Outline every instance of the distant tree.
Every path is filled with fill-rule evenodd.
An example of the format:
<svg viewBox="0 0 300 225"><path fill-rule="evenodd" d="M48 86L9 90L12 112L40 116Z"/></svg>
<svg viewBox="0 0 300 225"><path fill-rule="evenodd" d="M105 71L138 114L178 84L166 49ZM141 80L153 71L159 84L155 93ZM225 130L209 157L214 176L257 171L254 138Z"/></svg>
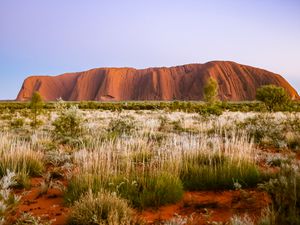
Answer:
<svg viewBox="0 0 300 225"><path fill-rule="evenodd" d="M30 106L31 110L33 114L33 119L32 126L35 127L37 126L37 116L40 114L44 104L42 97L39 92L34 92L31 99Z"/></svg>
<svg viewBox="0 0 300 225"><path fill-rule="evenodd" d="M210 77L207 81L204 86L204 101L205 101L210 104L211 104L215 103L218 99L218 84L216 80L214 78Z"/></svg>
<svg viewBox="0 0 300 225"><path fill-rule="evenodd" d="M256 95L256 99L264 103L266 107L269 111L280 110L284 109L289 103L290 101L290 96L289 96L284 88L273 85L264 85L257 89Z"/></svg>

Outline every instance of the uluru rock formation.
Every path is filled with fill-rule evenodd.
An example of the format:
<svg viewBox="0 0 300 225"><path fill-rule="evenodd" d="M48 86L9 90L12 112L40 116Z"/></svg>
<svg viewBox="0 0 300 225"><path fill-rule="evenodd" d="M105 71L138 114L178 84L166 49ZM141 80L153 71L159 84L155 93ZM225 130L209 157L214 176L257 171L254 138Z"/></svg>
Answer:
<svg viewBox="0 0 300 225"><path fill-rule="evenodd" d="M255 99L256 89L262 85L273 84L285 88L290 96L294 99L298 99L299 96L294 88L280 75L261 69L226 61L214 61L203 64L191 64L166 68L166 67L142 69L126 68L97 68L82 72L72 73L68 73L57 76L33 76L29 77L25 80L16 100L23 101L30 100L34 91L39 91L45 101L55 100L61 98L64 100L77 101L86 100L109 101L140 100L201 100L203 97L203 88L206 81L210 76L216 79L219 85L219 96L221 100L241 101L242 100L251 100Z"/></svg>

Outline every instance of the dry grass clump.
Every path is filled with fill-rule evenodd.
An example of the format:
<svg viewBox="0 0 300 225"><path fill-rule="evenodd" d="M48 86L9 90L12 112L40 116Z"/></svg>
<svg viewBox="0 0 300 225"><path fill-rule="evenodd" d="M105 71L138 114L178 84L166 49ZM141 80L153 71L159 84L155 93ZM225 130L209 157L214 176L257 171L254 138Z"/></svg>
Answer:
<svg viewBox="0 0 300 225"><path fill-rule="evenodd" d="M18 183L23 186L27 186L28 180L27 182L28 176L32 176L41 175L44 170L43 158L43 154L40 152L32 150L32 146L28 143L14 139L7 135L3 134L0 137L0 177L4 176L7 170L12 171L16 173Z"/></svg>
<svg viewBox="0 0 300 225"><path fill-rule="evenodd" d="M116 193L112 193L105 191L101 191L95 194L90 191L88 191L86 195L82 196L74 205L71 210L67 224L72 225L89 225L93 224L108 225L127 225L138 224L138 222L134 219L134 215L126 200L119 198Z"/></svg>
<svg viewBox="0 0 300 225"><path fill-rule="evenodd" d="M215 138L209 141L209 137L200 148L190 152L184 152L182 161L181 174L180 176L186 189L191 190L208 190L233 189L236 181L244 187L254 187L260 180L260 173L256 165L252 144L251 142L247 141L245 136L239 137L234 136L230 139L226 138L225 142L219 138Z"/></svg>

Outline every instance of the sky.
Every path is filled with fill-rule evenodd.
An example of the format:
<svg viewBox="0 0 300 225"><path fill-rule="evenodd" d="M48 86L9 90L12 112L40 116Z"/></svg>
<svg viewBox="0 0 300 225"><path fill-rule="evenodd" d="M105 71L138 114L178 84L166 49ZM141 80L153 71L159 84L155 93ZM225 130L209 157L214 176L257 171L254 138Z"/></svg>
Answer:
<svg viewBox="0 0 300 225"><path fill-rule="evenodd" d="M171 66L192 63L203 63L214 60L228 60L265 69L280 74L285 78L300 92L300 0L294 0L155 0L0 0L0 99L15 99L25 78L31 75L56 75L68 72L76 72L99 67L128 67L143 68L157 66Z"/></svg>

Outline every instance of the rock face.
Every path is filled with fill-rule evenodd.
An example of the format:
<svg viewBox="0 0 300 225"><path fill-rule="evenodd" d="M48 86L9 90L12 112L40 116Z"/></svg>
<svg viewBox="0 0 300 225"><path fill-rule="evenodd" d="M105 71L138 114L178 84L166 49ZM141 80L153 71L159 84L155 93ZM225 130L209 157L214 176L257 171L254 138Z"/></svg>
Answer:
<svg viewBox="0 0 300 225"><path fill-rule="evenodd" d="M289 94L294 99L300 98L296 91L284 78L277 74L253 67L225 61L213 61L203 64L191 64L173 67L150 68L138 70L133 68L99 68L77 73L68 73L57 76L33 76L29 77L25 80L16 100L23 101L30 100L34 91L38 91L42 96L45 101L55 100L61 97L63 100L74 101L88 100L107 101L146 100L201 100L203 97L203 88L206 81L210 76L216 79L219 85L219 98L222 100L238 101L255 99L256 89L262 85L273 84L285 88Z"/></svg>

